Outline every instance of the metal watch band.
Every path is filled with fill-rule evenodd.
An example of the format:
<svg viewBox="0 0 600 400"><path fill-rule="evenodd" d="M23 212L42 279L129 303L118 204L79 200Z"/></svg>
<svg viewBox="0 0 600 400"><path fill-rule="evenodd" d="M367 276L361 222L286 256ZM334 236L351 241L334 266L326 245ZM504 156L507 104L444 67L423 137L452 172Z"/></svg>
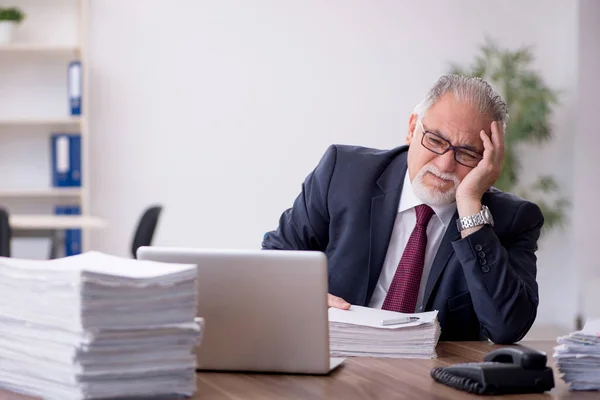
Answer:
<svg viewBox="0 0 600 400"><path fill-rule="evenodd" d="M460 218L456 221L459 232L466 229L483 225L488 224L493 224L490 215L490 221L484 217L484 212L488 212L489 217L489 212L486 206L483 206L481 211L477 214Z"/></svg>
<svg viewBox="0 0 600 400"><path fill-rule="evenodd" d="M479 213L472 216L469 216L460 218L460 223L459 228L466 229L478 226L483 225L486 223L483 217L483 216Z"/></svg>

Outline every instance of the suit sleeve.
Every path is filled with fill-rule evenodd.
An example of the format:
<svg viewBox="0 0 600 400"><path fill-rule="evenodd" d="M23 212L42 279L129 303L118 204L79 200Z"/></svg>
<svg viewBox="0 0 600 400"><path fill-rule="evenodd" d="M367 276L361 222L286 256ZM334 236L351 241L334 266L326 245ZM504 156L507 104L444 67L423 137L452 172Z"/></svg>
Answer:
<svg viewBox="0 0 600 400"><path fill-rule="evenodd" d="M508 344L521 340L531 327L536 317L539 300L536 279L536 257L537 243L544 220L539 207L532 203L526 201L517 209L510 231L510 243L502 245L493 228L486 226L464 238L452 243L463 269L473 302L474 309L480 322L483 333L495 343Z"/></svg>
<svg viewBox="0 0 600 400"><path fill-rule="evenodd" d="M337 150L336 146L330 146L327 150L317 166L306 178L302 185L302 190L295 200L292 207L283 212L279 220L279 224L276 230L268 232L263 236L262 249L295 250L315 250L324 251L328 244L329 216L327 199L329 188L337 158Z"/></svg>

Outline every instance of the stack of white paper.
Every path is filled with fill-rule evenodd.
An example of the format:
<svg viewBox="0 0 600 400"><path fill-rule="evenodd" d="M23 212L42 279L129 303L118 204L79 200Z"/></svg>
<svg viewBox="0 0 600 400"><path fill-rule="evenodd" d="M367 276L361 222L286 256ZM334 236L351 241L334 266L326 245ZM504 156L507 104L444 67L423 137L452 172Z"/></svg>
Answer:
<svg viewBox="0 0 600 400"><path fill-rule="evenodd" d="M435 349L441 333L436 311L413 314L404 314L391 311L355 306L351 306L350 310L344 310L329 308L330 355L348 357L354 356L373 357L406 358L433 358L437 356ZM403 316L418 317L418 321L393 325L382 325L382 321L396 319Z"/></svg>
<svg viewBox="0 0 600 400"><path fill-rule="evenodd" d="M189 396L196 391L194 347L201 341L201 321L196 320L196 266L124 259L94 252L55 260L41 261L0 258L0 387L49 399L71 400L118 397L173 396Z"/></svg>
<svg viewBox="0 0 600 400"><path fill-rule="evenodd" d="M569 335L558 338L554 354L559 371L563 374L563 378L565 382L570 383L570 388L574 390L600 390L600 319L588 321L582 330L574 332Z"/></svg>

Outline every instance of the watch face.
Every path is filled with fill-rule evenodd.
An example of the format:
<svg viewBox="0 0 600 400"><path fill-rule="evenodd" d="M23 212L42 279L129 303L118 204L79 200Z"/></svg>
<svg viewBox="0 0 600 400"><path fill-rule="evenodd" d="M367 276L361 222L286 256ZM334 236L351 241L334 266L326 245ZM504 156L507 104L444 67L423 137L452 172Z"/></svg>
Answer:
<svg viewBox="0 0 600 400"><path fill-rule="evenodd" d="M488 207L484 207L482 211L483 216L485 220L491 224L493 227L494 223L493 218L490 211Z"/></svg>

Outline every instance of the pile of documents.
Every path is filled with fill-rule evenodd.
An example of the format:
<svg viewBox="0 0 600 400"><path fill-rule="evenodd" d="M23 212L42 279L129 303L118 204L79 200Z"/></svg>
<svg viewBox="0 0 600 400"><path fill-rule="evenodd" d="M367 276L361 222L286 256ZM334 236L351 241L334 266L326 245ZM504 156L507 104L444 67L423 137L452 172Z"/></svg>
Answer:
<svg viewBox="0 0 600 400"><path fill-rule="evenodd" d="M332 356L349 357L355 356L370 357L409 358L437 358L435 349L441 333L436 311L413 314L405 314L385 310L362 307L352 305L349 310L342 310L334 308L329 308L329 319L330 351ZM404 322L405 318L410 318L411 322Z"/></svg>
<svg viewBox="0 0 600 400"><path fill-rule="evenodd" d="M71 400L122 397L154 397L189 396L196 391L194 348L200 343L202 336L202 321L196 318L197 278L196 265L172 264L119 258L95 252L53 260L35 261L0 257L0 388L50 399Z"/></svg>
<svg viewBox="0 0 600 400"><path fill-rule="evenodd" d="M566 336L559 337L557 341L558 345L555 348L554 356L559 370L563 375L562 377L565 382L569 383L572 390L600 390L600 319L588 321L582 330L574 332Z"/></svg>

